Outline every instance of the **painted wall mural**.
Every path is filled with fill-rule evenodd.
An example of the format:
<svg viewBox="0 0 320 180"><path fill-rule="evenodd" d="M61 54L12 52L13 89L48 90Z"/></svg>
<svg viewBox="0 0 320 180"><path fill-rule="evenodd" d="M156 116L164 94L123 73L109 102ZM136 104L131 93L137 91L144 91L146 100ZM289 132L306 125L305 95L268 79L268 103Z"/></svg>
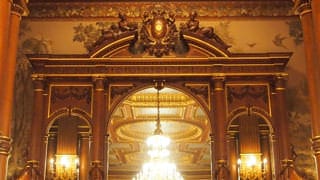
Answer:
<svg viewBox="0 0 320 180"><path fill-rule="evenodd" d="M221 20L201 21L201 26L213 26L217 34L228 44L233 45L229 50L232 52L268 52L293 51L293 56L289 63L288 72L289 74L287 95L290 124L289 125L291 142L297 155L295 162L299 174L310 180L315 179L315 167L312 155L310 137L311 139L310 114L308 106L309 101L305 74L304 53L301 27L298 19L291 18L278 20L272 19L258 21L225 19ZM14 122L12 126L13 146L12 156L9 163L9 180L13 179L18 171L22 168L25 163L28 152L28 142L26 137L30 137L30 124L32 117L32 105L33 97L32 93L31 67L24 54L39 54L43 53L64 54L86 54L87 50L101 34L101 30L111 26L113 23L117 23L117 20L111 21L43 21L33 21L32 18L23 20L21 28L18 61L16 72L16 82L14 114ZM116 9L106 9L103 13L113 13ZM43 14L50 15L50 10L46 8ZM177 11L182 14L185 12L177 8ZM34 18L42 14L33 14ZM180 19L177 24L186 20ZM198 13L204 15L205 10ZM131 15L138 17L139 13L136 15ZM60 11L66 13L69 11ZM90 10L94 12L94 8ZM271 27L278 27L277 29Z"/></svg>

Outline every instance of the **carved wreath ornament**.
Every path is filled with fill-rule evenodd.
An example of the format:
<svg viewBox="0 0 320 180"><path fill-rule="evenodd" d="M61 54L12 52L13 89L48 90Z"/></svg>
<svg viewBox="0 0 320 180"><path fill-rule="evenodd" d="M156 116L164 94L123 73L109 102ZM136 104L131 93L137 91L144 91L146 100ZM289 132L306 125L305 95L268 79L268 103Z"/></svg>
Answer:
<svg viewBox="0 0 320 180"><path fill-rule="evenodd" d="M119 13L120 20L117 25L113 25L107 30L102 32L102 37L96 43L106 40L116 39L120 34L127 32L136 32L134 40L130 44L129 51L134 54L141 54L147 52L151 56L161 57L165 55L169 55L171 51L179 55L183 54L189 51L189 47L187 41L183 37L183 32L188 32L193 33L199 35L204 38L212 40L222 45L222 47L229 48L214 32L213 27L200 27L199 22L196 18L198 13L191 11L189 19L186 23L181 24L180 30L177 29L175 22L175 14L172 12L168 12L162 9L156 9L149 12L143 12L143 19L140 28L137 23L132 23L128 22L125 14Z"/></svg>
<svg viewBox="0 0 320 180"><path fill-rule="evenodd" d="M145 51L149 53L149 55L153 55L157 57L161 57L164 55L169 55L170 51L173 51L177 53L185 53L188 49L187 44L184 40L182 35L178 31L175 24L175 17L173 13L167 13L163 10L155 10L150 13L148 12L144 12L142 26L134 41L129 48L132 53L140 53L141 51Z"/></svg>

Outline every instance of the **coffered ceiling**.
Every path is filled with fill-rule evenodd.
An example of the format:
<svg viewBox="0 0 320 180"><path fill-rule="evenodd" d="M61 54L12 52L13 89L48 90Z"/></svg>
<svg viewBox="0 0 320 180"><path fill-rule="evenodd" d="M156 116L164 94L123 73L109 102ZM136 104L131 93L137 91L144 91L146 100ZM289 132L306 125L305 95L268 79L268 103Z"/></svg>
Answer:
<svg viewBox="0 0 320 180"><path fill-rule="evenodd" d="M210 179L210 147L209 142L210 126L208 118L197 102L182 92L168 88L164 88L160 93L159 97L160 107L160 120L163 133L171 138L171 144L169 148L171 152L170 159L176 163L178 168L184 175L185 179L192 179L196 176ZM110 170L109 175L111 179L131 179L134 174L138 172L144 162L148 160L147 149L145 142L148 136L152 135L155 128L157 113L157 94L155 88L148 88L134 94L125 100L113 113L109 127L110 140L109 163Z"/></svg>

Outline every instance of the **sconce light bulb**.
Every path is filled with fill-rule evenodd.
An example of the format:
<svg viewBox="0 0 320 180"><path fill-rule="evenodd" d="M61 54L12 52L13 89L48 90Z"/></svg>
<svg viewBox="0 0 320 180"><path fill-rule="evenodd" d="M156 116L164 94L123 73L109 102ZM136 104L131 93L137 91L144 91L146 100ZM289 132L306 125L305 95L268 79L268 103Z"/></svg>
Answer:
<svg viewBox="0 0 320 180"><path fill-rule="evenodd" d="M247 166L250 167L257 165L256 164L256 157L253 155L251 155L248 160L247 162Z"/></svg>
<svg viewBox="0 0 320 180"><path fill-rule="evenodd" d="M67 168L70 166L70 159L66 156L62 156L60 160L60 163L62 167Z"/></svg>
<svg viewBox="0 0 320 180"><path fill-rule="evenodd" d="M75 164L78 165L79 163L79 158L76 158L75 160Z"/></svg>
<svg viewBox="0 0 320 180"><path fill-rule="evenodd" d="M240 157L237 161L237 164L240 165L241 165L241 161Z"/></svg>
<svg viewBox="0 0 320 180"><path fill-rule="evenodd" d="M266 164L267 163L267 159L265 157L263 160L263 164Z"/></svg>
<svg viewBox="0 0 320 180"><path fill-rule="evenodd" d="M54 159L52 158L50 158L49 162L51 163L49 164L54 164Z"/></svg>

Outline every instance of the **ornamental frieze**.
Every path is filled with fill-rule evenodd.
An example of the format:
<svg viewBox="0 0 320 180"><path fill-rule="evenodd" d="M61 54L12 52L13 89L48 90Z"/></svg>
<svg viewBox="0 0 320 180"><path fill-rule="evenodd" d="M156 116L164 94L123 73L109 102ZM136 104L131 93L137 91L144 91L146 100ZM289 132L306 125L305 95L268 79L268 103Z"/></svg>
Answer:
<svg viewBox="0 0 320 180"><path fill-rule="evenodd" d="M81 109L87 113L87 114L91 114L92 110L92 86L88 85L76 85L78 86L72 85L54 85L50 87L50 97L49 110L49 114L51 114L62 109L66 109L70 113L75 109Z"/></svg>
<svg viewBox="0 0 320 180"><path fill-rule="evenodd" d="M228 111L229 113L240 108L251 106L249 107L257 107L264 110L266 112L270 112L270 97L269 86L266 84L254 84L250 85L232 84L228 84L226 90L227 97Z"/></svg>
<svg viewBox="0 0 320 180"><path fill-rule="evenodd" d="M135 18L142 17L144 12L149 11L160 5L164 9L169 9L175 13L178 18L187 18L192 11L197 10L200 17L212 18L221 17L265 17L288 16L295 15L292 9L293 5L293 2L287 1L278 1L240 1L235 3L232 1L212 1L164 2L116 2L84 3L43 3L39 2L35 3L29 3L29 7L30 11L29 18L70 18L74 19L81 18L113 18L118 17L118 12L122 12L131 18Z"/></svg>

